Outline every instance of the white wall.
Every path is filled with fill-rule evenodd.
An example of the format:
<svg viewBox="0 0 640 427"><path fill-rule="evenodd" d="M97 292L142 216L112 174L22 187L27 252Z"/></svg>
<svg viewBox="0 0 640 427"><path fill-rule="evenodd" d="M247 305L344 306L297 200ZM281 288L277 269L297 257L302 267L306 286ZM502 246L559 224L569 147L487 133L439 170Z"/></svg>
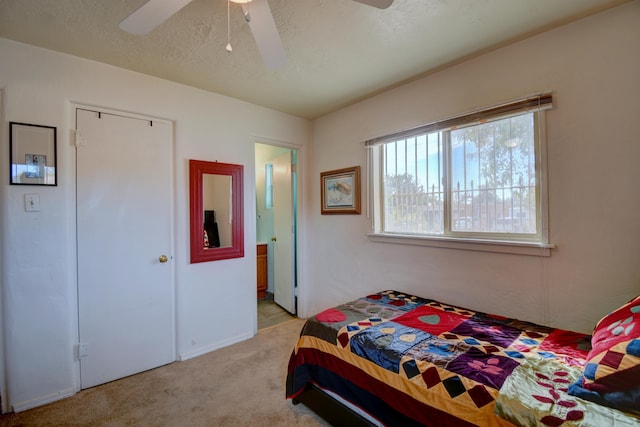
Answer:
<svg viewBox="0 0 640 427"><path fill-rule="evenodd" d="M254 142L257 137L306 146L310 136L309 121L236 100L98 63L0 39L0 88L3 92L0 151L8 154L8 122L13 121L56 126L58 131L58 187L9 186L6 156L0 162L2 259L1 266L6 382L1 389L4 408L24 409L72 394L78 389L78 365L73 352L77 339L77 309L75 265L75 160L70 136L74 123L72 102L169 119L175 122L175 251L177 335L177 358L185 359L252 336L256 330L255 197ZM245 258L189 265L188 162L189 158L244 164ZM41 212L24 212L24 193L40 194Z"/></svg>
<svg viewBox="0 0 640 427"><path fill-rule="evenodd" d="M549 258L422 247L370 242L366 236L370 223L365 213L358 216L321 216L317 187L310 203L315 238L307 256L315 261L311 271L315 281L312 298L306 298L300 311L307 314L377 290L397 289L476 309L580 331L588 332L602 315L640 293L640 166L640 126L640 1L636 1L494 51L413 82L314 121L313 146L313 177L324 171L360 164L366 174L366 154L361 141L544 90L553 90L555 108L547 113L551 242L557 245ZM425 41L425 49L436 41Z"/></svg>

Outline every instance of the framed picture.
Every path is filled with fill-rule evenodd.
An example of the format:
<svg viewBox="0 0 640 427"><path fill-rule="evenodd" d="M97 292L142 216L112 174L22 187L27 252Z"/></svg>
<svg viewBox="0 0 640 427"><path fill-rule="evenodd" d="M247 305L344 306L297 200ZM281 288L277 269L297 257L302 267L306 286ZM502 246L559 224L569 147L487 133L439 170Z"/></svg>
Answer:
<svg viewBox="0 0 640 427"><path fill-rule="evenodd" d="M356 166L321 173L321 214L360 214L361 209L360 184L360 167Z"/></svg>
<svg viewBox="0 0 640 427"><path fill-rule="evenodd" d="M36 185L57 186L56 152L57 148L57 127L11 122L10 123L10 185Z"/></svg>

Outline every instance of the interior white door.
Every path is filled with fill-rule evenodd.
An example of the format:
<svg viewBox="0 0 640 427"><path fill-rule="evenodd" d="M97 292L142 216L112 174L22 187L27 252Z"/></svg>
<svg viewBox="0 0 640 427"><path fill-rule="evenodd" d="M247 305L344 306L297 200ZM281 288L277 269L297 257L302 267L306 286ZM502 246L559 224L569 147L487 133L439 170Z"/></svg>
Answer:
<svg viewBox="0 0 640 427"><path fill-rule="evenodd" d="M292 182L292 153L290 151L273 160L273 198L274 220L274 258L274 301L284 309L295 314L295 303L294 288L295 284L294 255L293 187Z"/></svg>
<svg viewBox="0 0 640 427"><path fill-rule="evenodd" d="M83 142L77 148L77 237L80 371L82 388L91 387L175 361L173 278L172 266L171 149L172 132L169 124L78 109L76 127Z"/></svg>

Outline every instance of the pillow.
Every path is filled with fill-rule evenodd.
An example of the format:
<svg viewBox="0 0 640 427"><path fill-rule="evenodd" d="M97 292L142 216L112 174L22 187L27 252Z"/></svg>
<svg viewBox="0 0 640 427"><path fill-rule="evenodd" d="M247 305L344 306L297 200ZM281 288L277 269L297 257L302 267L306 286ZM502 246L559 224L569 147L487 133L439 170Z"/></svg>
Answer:
<svg viewBox="0 0 640 427"><path fill-rule="evenodd" d="M592 349L587 356L587 362L584 369L583 388L602 394L634 389L640 386L640 295L601 319L595 327L591 341Z"/></svg>

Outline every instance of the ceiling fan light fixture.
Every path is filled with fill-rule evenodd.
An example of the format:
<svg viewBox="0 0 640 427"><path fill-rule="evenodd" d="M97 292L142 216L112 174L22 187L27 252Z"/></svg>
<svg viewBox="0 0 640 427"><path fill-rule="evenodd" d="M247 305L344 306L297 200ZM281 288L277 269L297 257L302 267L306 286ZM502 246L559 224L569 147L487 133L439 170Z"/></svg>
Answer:
<svg viewBox="0 0 640 427"><path fill-rule="evenodd" d="M251 21L251 17L248 8L243 7L243 14L246 21L249 22ZM254 0L229 0L232 2L238 4L245 5L253 1Z"/></svg>

